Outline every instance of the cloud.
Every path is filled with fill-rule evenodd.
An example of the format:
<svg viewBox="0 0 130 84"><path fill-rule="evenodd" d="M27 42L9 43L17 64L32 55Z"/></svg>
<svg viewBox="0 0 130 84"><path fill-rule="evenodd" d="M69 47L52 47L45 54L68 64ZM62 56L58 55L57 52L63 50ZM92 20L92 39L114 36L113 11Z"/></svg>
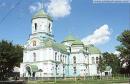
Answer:
<svg viewBox="0 0 130 84"><path fill-rule="evenodd" d="M70 15L71 11L71 5L70 7L71 0L50 0L48 4L47 5L47 11L52 17L57 18L64 17L68 15Z"/></svg>
<svg viewBox="0 0 130 84"><path fill-rule="evenodd" d="M29 9L30 13L33 13L41 9L42 5L40 2L37 2L29 6Z"/></svg>
<svg viewBox="0 0 130 84"><path fill-rule="evenodd" d="M111 35L109 28L107 24L104 25L94 31L93 34L86 37L82 39L83 43L87 45L88 44L101 44L107 42L110 38L110 33Z"/></svg>

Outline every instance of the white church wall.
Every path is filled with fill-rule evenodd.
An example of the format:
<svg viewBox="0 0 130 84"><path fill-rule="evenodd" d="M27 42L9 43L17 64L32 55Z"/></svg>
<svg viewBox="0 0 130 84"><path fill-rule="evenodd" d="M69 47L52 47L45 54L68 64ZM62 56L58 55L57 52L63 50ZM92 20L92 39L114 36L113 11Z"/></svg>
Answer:
<svg viewBox="0 0 130 84"><path fill-rule="evenodd" d="M50 26L52 27L52 22L47 19L47 18L37 18L37 19L34 19L32 20L32 33L36 33L36 32L46 32L46 33L50 33L50 31L53 31L51 30L49 31L49 28L48 27L49 27L49 23L51 24ZM37 23L37 30L35 30L35 23ZM51 28L50 29L51 29Z"/></svg>
<svg viewBox="0 0 130 84"><path fill-rule="evenodd" d="M81 48L82 50L83 48L83 46L81 45L73 45L71 48L71 52L79 52Z"/></svg>
<svg viewBox="0 0 130 84"><path fill-rule="evenodd" d="M76 59L76 63L84 63L85 61L85 57L83 53L75 53L71 54L69 58L70 58L70 64L73 64L74 62L73 56L74 57L75 55Z"/></svg>
<svg viewBox="0 0 130 84"><path fill-rule="evenodd" d="M92 76L98 75L98 71L97 70L98 64L97 64L99 61L100 54L90 54L89 57L89 75ZM97 59L98 57L98 61Z"/></svg>
<svg viewBox="0 0 130 84"><path fill-rule="evenodd" d="M89 65L89 74L90 76L94 76L98 75L97 72L97 66L95 65Z"/></svg>

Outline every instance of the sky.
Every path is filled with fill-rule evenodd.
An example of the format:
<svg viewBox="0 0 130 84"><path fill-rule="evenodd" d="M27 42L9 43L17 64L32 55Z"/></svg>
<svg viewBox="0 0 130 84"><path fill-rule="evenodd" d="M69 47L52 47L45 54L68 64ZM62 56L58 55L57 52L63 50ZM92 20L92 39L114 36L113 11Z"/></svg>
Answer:
<svg viewBox="0 0 130 84"><path fill-rule="evenodd" d="M109 52L114 52L116 51L115 47L121 44L117 41L117 36L121 34L124 30L129 29L130 29L130 3L93 3L93 0L44 0L44 9L49 15L53 17L53 33L55 40L59 42L63 41L65 37L69 34L71 34L80 39L86 44L93 44L99 48L102 52L108 51ZM4 39L5 40L11 41L15 44L17 44L24 45L29 38L29 36L31 33L31 23L32 15L33 15L42 7L41 0L0 0L0 40Z"/></svg>

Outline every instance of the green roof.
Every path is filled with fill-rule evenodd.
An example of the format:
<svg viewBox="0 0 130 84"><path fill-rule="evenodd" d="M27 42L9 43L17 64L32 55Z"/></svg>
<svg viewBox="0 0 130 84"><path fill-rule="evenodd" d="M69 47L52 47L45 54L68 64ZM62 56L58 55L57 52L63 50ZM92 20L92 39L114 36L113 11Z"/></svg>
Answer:
<svg viewBox="0 0 130 84"><path fill-rule="evenodd" d="M44 43L45 47L53 47L54 43L55 42L51 39L48 39L44 40Z"/></svg>
<svg viewBox="0 0 130 84"><path fill-rule="evenodd" d="M39 18L49 18L47 19L52 20L52 16L51 18L47 13L44 13L46 12L42 9L40 10L35 14L34 14L32 18L34 19Z"/></svg>
<svg viewBox="0 0 130 84"><path fill-rule="evenodd" d="M71 44L76 45L83 45L83 42L80 40L78 39L76 40Z"/></svg>
<svg viewBox="0 0 130 84"><path fill-rule="evenodd" d="M65 37L64 41L74 41L78 39L73 36L74 35L69 34L69 35Z"/></svg>
<svg viewBox="0 0 130 84"><path fill-rule="evenodd" d="M87 45L88 53L93 54L100 54L102 52L100 50L93 45Z"/></svg>
<svg viewBox="0 0 130 84"><path fill-rule="evenodd" d="M38 66L36 65L30 65L32 72L37 72L38 70Z"/></svg>
<svg viewBox="0 0 130 84"><path fill-rule="evenodd" d="M82 45L84 43L82 42L81 41L81 40L77 38L70 34L66 37L65 38L63 42L66 42L71 41L73 43L71 44L78 45Z"/></svg>
<svg viewBox="0 0 130 84"><path fill-rule="evenodd" d="M37 72L38 70L38 66L36 65L30 65L26 67L27 72L28 71Z"/></svg>
<svg viewBox="0 0 130 84"><path fill-rule="evenodd" d="M105 72L106 71L110 71L112 68L110 66L106 66Z"/></svg>
<svg viewBox="0 0 130 84"><path fill-rule="evenodd" d="M55 43L54 46L54 48L56 48L62 52L62 53L66 53L67 51L66 46L62 44L58 43Z"/></svg>
<svg viewBox="0 0 130 84"><path fill-rule="evenodd" d="M65 45L63 44L57 43L55 42L51 39L47 39L44 41L45 47L51 47L57 50L58 50L63 53L67 53L67 50Z"/></svg>

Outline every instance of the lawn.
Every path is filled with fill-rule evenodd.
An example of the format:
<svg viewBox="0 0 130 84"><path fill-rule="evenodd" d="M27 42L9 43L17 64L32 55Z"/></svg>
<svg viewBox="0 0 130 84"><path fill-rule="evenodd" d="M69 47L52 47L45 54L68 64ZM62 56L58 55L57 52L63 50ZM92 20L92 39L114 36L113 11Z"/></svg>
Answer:
<svg viewBox="0 0 130 84"><path fill-rule="evenodd" d="M130 81L127 79L113 79L115 80L111 79L107 80L105 79L101 80L97 79L99 80L93 80L95 79L91 80L93 79L89 80L76 80L78 81L70 80L57 80L56 83L53 81L55 80L42 81L43 80L32 81L28 81L28 84L112 84L115 83L113 84L118 83L116 84L123 83L127 83Z"/></svg>

